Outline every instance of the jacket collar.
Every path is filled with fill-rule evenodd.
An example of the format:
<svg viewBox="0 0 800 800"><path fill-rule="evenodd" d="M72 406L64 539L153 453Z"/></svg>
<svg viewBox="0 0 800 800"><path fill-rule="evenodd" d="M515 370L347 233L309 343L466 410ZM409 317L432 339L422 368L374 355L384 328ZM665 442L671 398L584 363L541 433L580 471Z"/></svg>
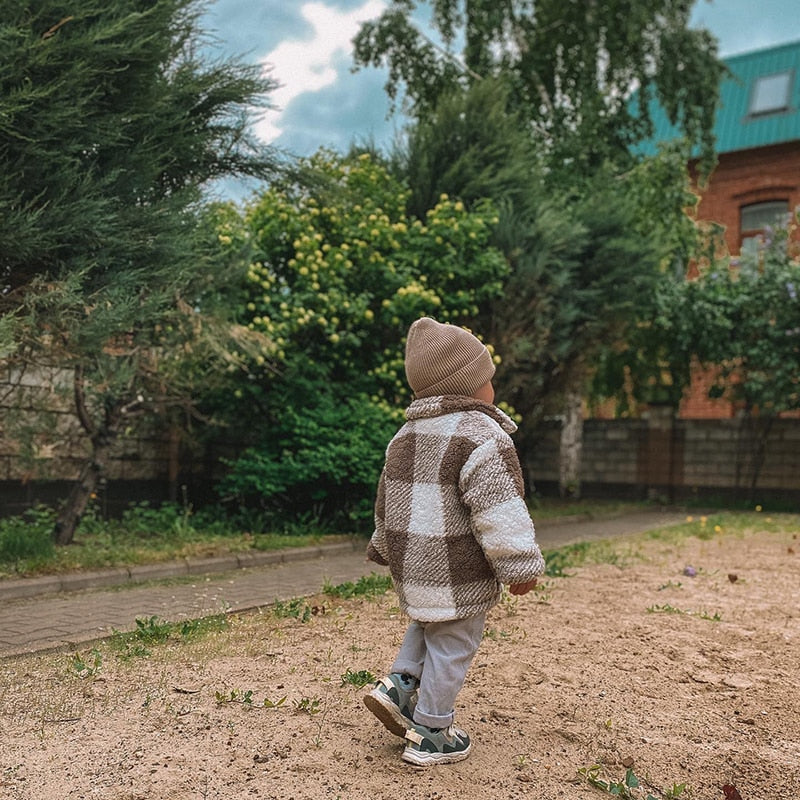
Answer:
<svg viewBox="0 0 800 800"><path fill-rule="evenodd" d="M474 411L482 412L498 423L505 432L511 434L517 430L517 425L508 415L494 405L488 404L474 398L461 395L445 395L417 399L405 410L406 418L410 421L418 419L431 418L457 412Z"/></svg>

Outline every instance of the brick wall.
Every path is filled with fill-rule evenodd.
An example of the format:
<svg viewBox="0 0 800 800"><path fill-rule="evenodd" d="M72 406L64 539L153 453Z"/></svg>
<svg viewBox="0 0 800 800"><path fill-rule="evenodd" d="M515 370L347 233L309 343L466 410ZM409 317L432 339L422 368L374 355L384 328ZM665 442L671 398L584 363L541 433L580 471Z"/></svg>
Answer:
<svg viewBox="0 0 800 800"><path fill-rule="evenodd" d="M774 146L722 154L706 188L697 191L701 197L697 214L699 220L708 220L721 224L725 229L725 240L730 253L738 254L741 246L740 225L740 208L745 205L774 200L786 200L790 211L800 205L800 141Z"/></svg>
<svg viewBox="0 0 800 800"><path fill-rule="evenodd" d="M696 190L700 196L697 212L698 220L715 222L723 227L725 244L729 253L735 255L739 254L742 242L740 226L740 209L754 203L778 200L787 201L787 210L792 211L800 205L800 142L796 141L773 146L721 154L717 165L706 187ZM697 370L692 377L692 385L687 390L681 405L680 416L686 418L732 418L736 410L727 400L709 399L707 391L713 380L713 373ZM689 270L690 277L697 274L695 266ZM800 230L795 234L800 239ZM696 183L696 172L692 171Z"/></svg>

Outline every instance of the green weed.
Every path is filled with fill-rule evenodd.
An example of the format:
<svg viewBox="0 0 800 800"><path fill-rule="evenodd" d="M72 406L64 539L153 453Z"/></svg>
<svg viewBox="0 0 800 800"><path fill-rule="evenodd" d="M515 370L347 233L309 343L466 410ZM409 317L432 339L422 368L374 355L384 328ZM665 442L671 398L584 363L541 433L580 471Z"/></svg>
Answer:
<svg viewBox="0 0 800 800"><path fill-rule="evenodd" d="M103 658L101 653L97 648L93 648L90 652L89 657L85 658L78 652L73 653L70 660L70 665L72 669L78 676L83 678L96 676L101 671Z"/></svg>
<svg viewBox="0 0 800 800"><path fill-rule="evenodd" d="M218 705L230 703L240 703L247 707L252 707L253 703L253 690L242 691L242 690L233 689L229 693L215 692L215 699Z"/></svg>
<svg viewBox="0 0 800 800"><path fill-rule="evenodd" d="M226 615L214 615L214 616L174 623L161 620L156 616L146 618L136 618L134 631L129 632L113 631L113 635L109 641L110 646L118 652L122 658L147 657L151 655L150 647L174 640L185 642L193 641L207 634L227 629L229 625Z"/></svg>
<svg viewBox="0 0 800 800"><path fill-rule="evenodd" d="M676 800L688 791L686 784L674 784L670 789L664 790L656 789L648 780L639 778L634 772L632 768L628 768L624 777L619 781L611 779L606 780L599 777L603 767L599 763L588 767L582 767L577 770L579 775L590 785L605 792L609 795L627 800L659 800L663 798L670 800ZM658 796L652 793L642 786L643 784L657 792Z"/></svg>
<svg viewBox="0 0 800 800"><path fill-rule="evenodd" d="M344 599L351 599L357 597L371 597L383 595L393 586L391 576L378 574L374 572L367 576L360 577L356 582L347 582L334 586L326 582L322 591L329 596Z"/></svg>
<svg viewBox="0 0 800 800"><path fill-rule="evenodd" d="M362 670L355 672L348 668L341 677L341 686L350 685L358 689L363 687L376 681L376 676L368 670Z"/></svg>
<svg viewBox="0 0 800 800"><path fill-rule="evenodd" d="M55 552L55 546L53 534L55 522L55 512L43 506L37 506L26 511L22 515L0 519L0 562L15 566L16 571L24 572L32 565L52 558Z"/></svg>
<svg viewBox="0 0 800 800"><path fill-rule="evenodd" d="M304 697L299 700L294 702L294 706L297 713L305 713L312 716L322 713L322 698L312 698Z"/></svg>
<svg viewBox="0 0 800 800"><path fill-rule="evenodd" d="M706 611L697 612L690 610L686 610L675 607L670 604L664 604L662 605L654 605L647 608L647 613L678 614L676 615L694 616L706 620L714 622L718 622L722 621L722 616L720 612L715 612L713 615Z"/></svg>
<svg viewBox="0 0 800 800"><path fill-rule="evenodd" d="M303 623L309 622L313 614L313 609L302 598L294 598L287 601L276 601L273 606L272 610L274 615L279 619L292 618L296 619Z"/></svg>
<svg viewBox="0 0 800 800"><path fill-rule="evenodd" d="M229 692L215 692L215 699L218 705L238 703L249 709L260 707L268 709L277 709L284 705L288 696L284 696L279 699L274 701L266 697L258 707L254 702L254 694L253 690L242 690L234 689Z"/></svg>

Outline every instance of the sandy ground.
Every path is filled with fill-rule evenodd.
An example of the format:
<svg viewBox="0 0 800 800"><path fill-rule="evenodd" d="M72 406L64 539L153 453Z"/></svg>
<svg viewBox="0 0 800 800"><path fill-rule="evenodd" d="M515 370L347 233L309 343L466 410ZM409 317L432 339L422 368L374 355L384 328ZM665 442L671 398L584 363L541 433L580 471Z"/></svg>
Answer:
<svg viewBox="0 0 800 800"><path fill-rule="evenodd" d="M361 702L365 691L342 679L362 671L382 674L393 658L405 627L392 591L376 599L337 600L322 596L301 602L294 610L315 610L307 621L266 612L231 618L229 628L189 643L175 641L151 647L149 655L123 659L106 643L80 650L85 670L69 651L0 661L0 797L9 800L116 800L408 798L439 800L446 798L586 798L612 796L586 779L622 782L629 768L642 782L628 797L722 799L735 786L742 800L791 800L800 797L800 544L793 533L754 533L675 542L636 540L618 544L618 563L578 567L570 577L550 578L533 594L503 603L492 612L487 633L457 704L457 722L473 736L473 755L459 764L419 769L400 761L402 744L372 717ZM697 572L694 578L683 574L688 564Z"/></svg>

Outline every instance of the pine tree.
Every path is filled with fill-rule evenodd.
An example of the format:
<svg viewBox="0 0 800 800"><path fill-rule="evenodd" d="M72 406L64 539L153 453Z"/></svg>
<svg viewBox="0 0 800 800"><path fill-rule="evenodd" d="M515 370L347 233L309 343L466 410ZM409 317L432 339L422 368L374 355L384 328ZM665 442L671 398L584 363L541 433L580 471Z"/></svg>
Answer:
<svg viewBox="0 0 800 800"><path fill-rule="evenodd" d="M197 331L195 301L214 266L205 260L206 243L199 226L204 188L215 179L236 174L265 177L276 165L273 153L258 144L249 131L254 107L264 106L275 83L255 66L209 58L198 22L202 8L195 0L86 0L69 8L53 0L0 0L0 336L0 357L19 366L58 365L73 371L75 411L91 443L91 456L60 513L56 540L69 543L79 518L102 473L111 443L132 415L147 407L163 409L173 400L186 398L186 386L174 386L176 353Z"/></svg>

